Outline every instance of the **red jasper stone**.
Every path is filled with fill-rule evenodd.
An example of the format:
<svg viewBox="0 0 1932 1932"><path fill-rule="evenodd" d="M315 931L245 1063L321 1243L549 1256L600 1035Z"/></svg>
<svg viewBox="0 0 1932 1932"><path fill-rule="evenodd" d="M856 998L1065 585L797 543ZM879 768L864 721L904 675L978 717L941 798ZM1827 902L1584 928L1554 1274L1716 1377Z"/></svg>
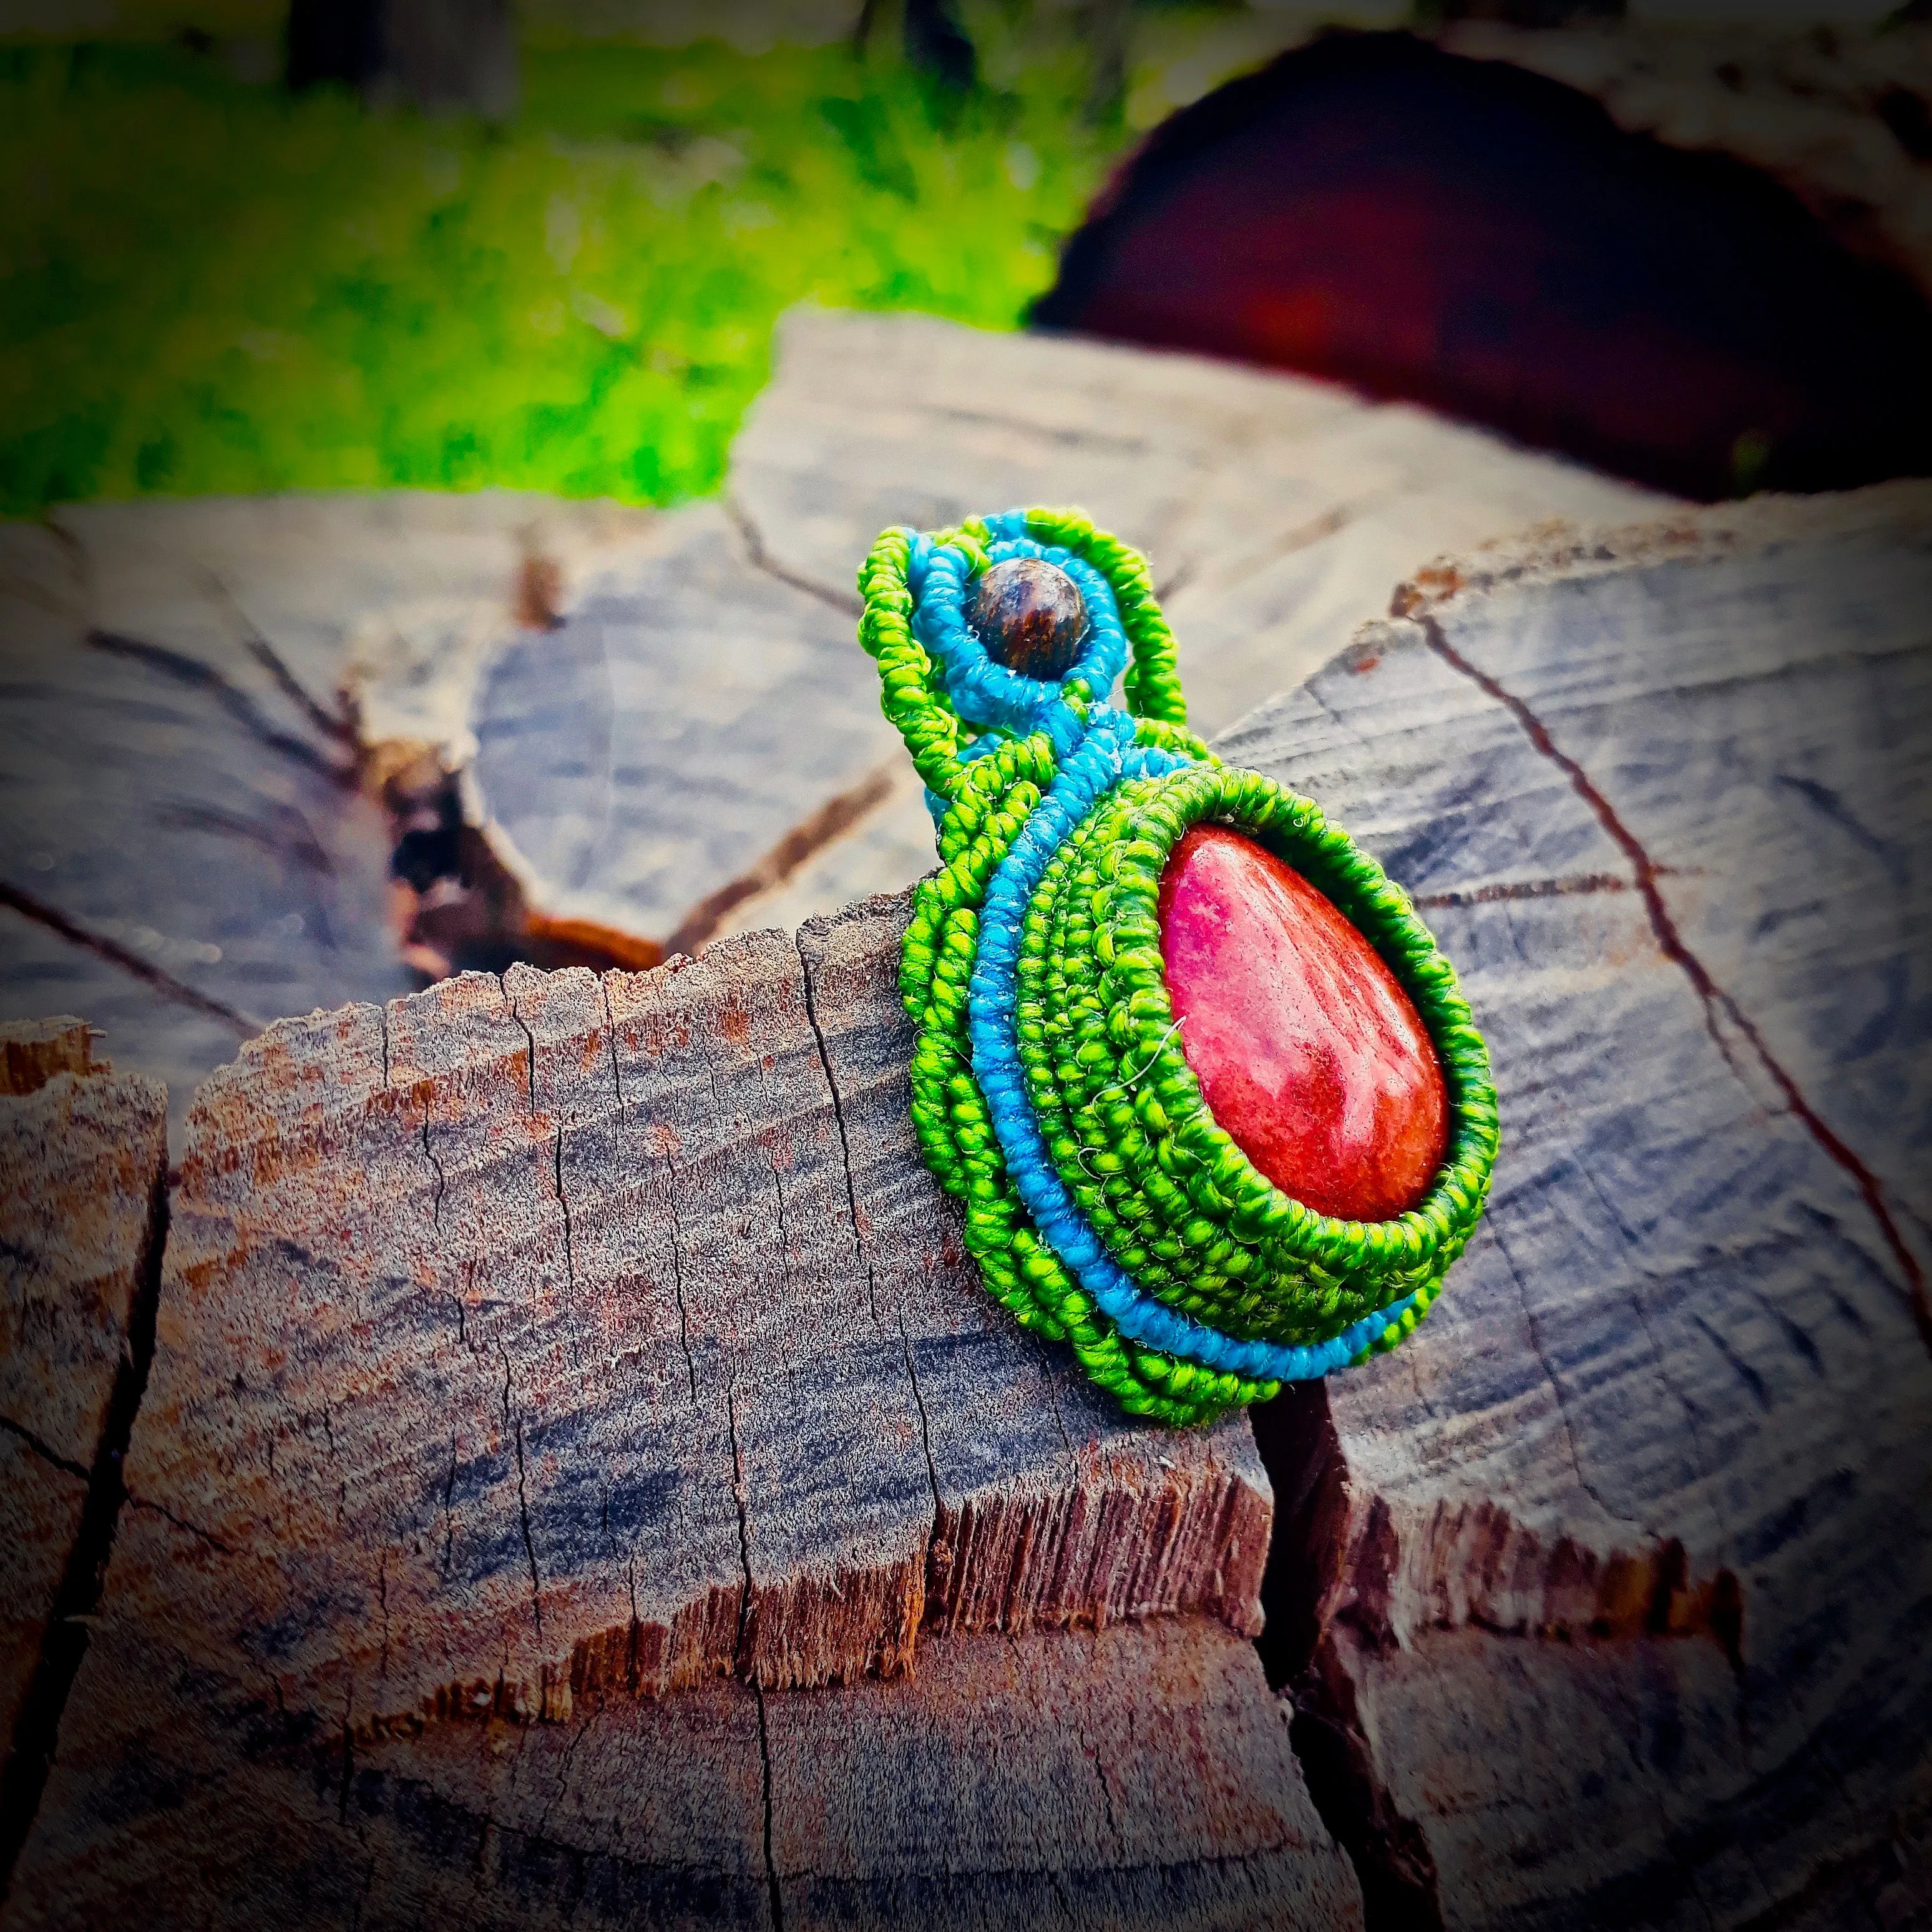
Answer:
<svg viewBox="0 0 1932 1932"><path fill-rule="evenodd" d="M1370 1222L1395 1216L1420 1201L1445 1156L1449 1108L1440 1061L1419 1015L1388 967L1332 902L1273 853L1224 826L1196 824L1176 843L1164 873L1159 899L1166 978L1184 1054L1217 1120L1261 1172L1289 1196L1330 1216Z"/></svg>

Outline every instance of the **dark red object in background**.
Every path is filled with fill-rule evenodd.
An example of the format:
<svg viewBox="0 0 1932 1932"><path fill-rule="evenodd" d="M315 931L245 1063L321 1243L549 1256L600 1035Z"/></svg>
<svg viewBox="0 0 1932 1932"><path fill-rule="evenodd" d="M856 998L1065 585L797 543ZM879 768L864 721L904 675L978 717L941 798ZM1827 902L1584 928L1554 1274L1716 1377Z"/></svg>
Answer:
<svg viewBox="0 0 1932 1932"><path fill-rule="evenodd" d="M1333 903L1274 854L1224 826L1194 826L1177 842L1162 876L1160 899L1164 970L1185 1056L1216 1120L1258 1169L1286 1193L1324 1214L1359 1220L1384 1220L1417 1204L1442 1162L1448 1141L1447 1096L1439 1060L1418 1013L1388 968Z"/></svg>
<svg viewBox="0 0 1932 1932"><path fill-rule="evenodd" d="M1409 398L1654 485L1707 499L1755 487L1826 489L1932 470L1932 308L1902 274L1850 254L1786 188L1739 161L1622 132L1587 95L1503 63L1456 57L1400 33L1330 34L1202 99L1155 131L1068 244L1057 284L1035 307L1036 324L1226 356L1341 380L1379 397Z"/></svg>

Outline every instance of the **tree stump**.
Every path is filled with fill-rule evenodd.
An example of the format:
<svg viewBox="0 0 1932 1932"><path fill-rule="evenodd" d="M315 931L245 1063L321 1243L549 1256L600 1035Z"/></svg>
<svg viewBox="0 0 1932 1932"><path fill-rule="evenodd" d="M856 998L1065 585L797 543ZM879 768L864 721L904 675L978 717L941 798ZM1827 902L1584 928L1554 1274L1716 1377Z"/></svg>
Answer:
<svg viewBox="0 0 1932 1932"><path fill-rule="evenodd" d="M119 1468L148 1361L165 1214L165 1095L158 1085L94 1060L88 1028L73 1019L0 1025L0 1487L5 1562L0 1616L0 1873L10 1868L36 1809L63 1707L85 1644L85 1619L94 1609L122 1496Z"/></svg>
<svg viewBox="0 0 1932 1932"><path fill-rule="evenodd" d="M527 874L533 903L691 950L729 933L804 919L916 879L932 862L932 831L920 787L878 710L875 670L853 646L855 570L880 529L896 522L935 528L994 506L1074 502L1150 552L1176 632L1187 639L1190 715L1210 732L1318 666L1422 557L1552 514L1624 523L1667 500L1410 410L1375 407L1336 389L1204 362L1076 341L990 334L922 318L831 315L802 309L781 326L776 374L736 442L724 503L682 510L589 586L554 632L523 633L483 668L473 710L475 806Z"/></svg>
<svg viewBox="0 0 1932 1932"><path fill-rule="evenodd" d="M1319 385L1175 356L970 330L923 319L802 313L783 326L776 376L736 443L728 498L662 514L494 491L453 497L416 492L86 506L0 530L0 652L14 729L0 740L0 1016L85 1013L122 1065L167 1082L176 1151L194 1085L268 1021L354 1000L382 1001L464 965L642 965L736 931L788 926L917 878L934 854L922 794L878 710L876 670L855 647L853 573L880 528L1022 501L1078 501L1156 555L1174 621L1190 641L1190 698L1210 730L1316 668L1422 557L1552 514L1625 523L1665 500L1408 410L1378 408Z"/></svg>
<svg viewBox="0 0 1932 1932"><path fill-rule="evenodd" d="M1922 34L1849 31L1844 63L1828 30L1796 49L1714 48L1673 32L1523 32L1453 23L1436 46L1406 32L1321 35L1189 104L1149 135L1071 239L1036 320L1117 340L1189 349L1331 377L1380 397L1403 397L1673 492L1711 500L1754 490L1841 489L1932 467L1932 306L1928 304L1927 58ZM1484 3L1480 10L1528 19L1540 5Z"/></svg>
<svg viewBox="0 0 1932 1932"><path fill-rule="evenodd" d="M1758 504L1588 543L1551 538L1423 573L1331 668L1225 740L1225 753L1303 786L1372 844L1437 927L1493 1047L1505 1133L1488 1215L1436 1313L1402 1351L1264 1414L1285 1519L1268 1645L1300 1707L1297 1741L1324 1812L1355 1852L1372 1921L1462 1926L1921 1924L1931 1906L1932 1391L1924 1270L1932 1254L1932 1004L1926 986L1928 769L1932 769L1932 492L1912 484L1815 504Z"/></svg>
<svg viewBox="0 0 1932 1932"><path fill-rule="evenodd" d="M471 974L387 1009L358 1008L274 1028L199 1094L176 1190L154 1369L136 1432L111 1587L8 1912L23 1926L141 1916L244 1924L386 1923L457 1901L489 1923L897 1923L928 1911L1018 1924L1062 1888L1075 1923L1158 1923L1178 1898L1202 1925L1358 1923L1354 1877L1310 1805L1253 1649L1270 1492L1244 1422L1187 1437L1136 1430L980 1293L939 1193L915 1160L906 1105L909 1029L895 994L902 900L789 935L752 935L648 975ZM1179 1614L1173 1630L1112 1628Z"/></svg>
<svg viewBox="0 0 1932 1932"><path fill-rule="evenodd" d="M1439 928L1493 1046L1506 1132L1492 1208L1437 1311L1402 1351L1257 1412L1272 1484L1244 1420L1190 1436L1132 1430L972 1281L952 1212L912 1156L894 964L902 899L637 974L514 970L272 1028L197 1096L173 1196L152 1372L126 1455L127 1505L4 1924L970 1924L1891 1927L1924 1922L1932 1802L1932 1407L1924 1270L1932 1243L1924 929L1932 489L1686 514L1606 540L1557 532L1422 573L1330 667L1230 734L1222 750L1315 794L1375 850Z"/></svg>

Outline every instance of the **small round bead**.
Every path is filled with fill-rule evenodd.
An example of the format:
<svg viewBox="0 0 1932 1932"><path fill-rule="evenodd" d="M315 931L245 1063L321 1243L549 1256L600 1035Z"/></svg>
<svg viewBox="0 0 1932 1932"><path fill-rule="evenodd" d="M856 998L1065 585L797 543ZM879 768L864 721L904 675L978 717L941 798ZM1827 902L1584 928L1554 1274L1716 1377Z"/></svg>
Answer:
<svg viewBox="0 0 1932 1932"><path fill-rule="evenodd" d="M1078 662L1090 626L1084 601L1071 576L1058 566L1032 557L1014 557L994 566L982 577L973 608L971 624L994 661L1023 676L1055 683Z"/></svg>

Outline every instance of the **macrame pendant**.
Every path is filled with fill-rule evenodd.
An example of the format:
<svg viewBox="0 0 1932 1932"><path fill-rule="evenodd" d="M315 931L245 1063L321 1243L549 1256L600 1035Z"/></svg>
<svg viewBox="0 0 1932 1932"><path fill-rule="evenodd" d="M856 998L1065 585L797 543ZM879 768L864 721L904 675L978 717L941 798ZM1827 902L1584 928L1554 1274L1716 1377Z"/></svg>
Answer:
<svg viewBox="0 0 1932 1932"><path fill-rule="evenodd" d="M970 520L951 532L886 531L862 568L860 642L880 664L884 711L905 738L938 824L940 869L919 886L902 952L901 990L918 1030L911 1066L913 1124L928 1166L965 1207L965 1239L988 1288L1027 1326L1069 1342L1088 1373L1136 1415L1194 1424L1400 1343L1427 1312L1483 1208L1498 1140L1487 1053L1448 964L1400 889L1312 802L1260 775L1223 766L1186 727L1172 640L1140 555L1075 513L1036 509Z"/></svg>

